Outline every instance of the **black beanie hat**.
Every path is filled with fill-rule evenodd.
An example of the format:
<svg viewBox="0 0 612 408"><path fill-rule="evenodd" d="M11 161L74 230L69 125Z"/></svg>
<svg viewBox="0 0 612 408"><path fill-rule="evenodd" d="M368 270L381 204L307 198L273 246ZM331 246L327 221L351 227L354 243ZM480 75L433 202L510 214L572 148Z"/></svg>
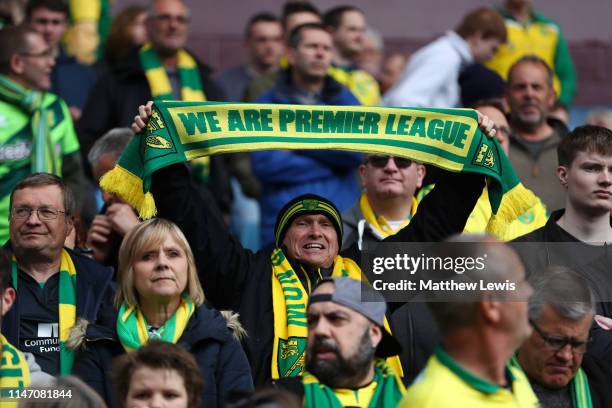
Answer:
<svg viewBox="0 0 612 408"><path fill-rule="evenodd" d="M321 214L327 217L332 223L337 233L339 247L342 242L342 219L339 211L333 203L326 198L313 194L305 194L297 197L288 202L279 212L276 220L275 229L275 242L277 247L281 246L285 235L293 220L299 216L311 214Z"/></svg>

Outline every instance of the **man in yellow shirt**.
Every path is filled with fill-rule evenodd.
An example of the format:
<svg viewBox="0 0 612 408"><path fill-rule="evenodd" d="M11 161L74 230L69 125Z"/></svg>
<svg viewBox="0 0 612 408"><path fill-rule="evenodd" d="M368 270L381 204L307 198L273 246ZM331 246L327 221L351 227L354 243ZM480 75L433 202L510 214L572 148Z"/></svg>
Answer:
<svg viewBox="0 0 612 408"><path fill-rule="evenodd" d="M451 299L448 292L439 291L433 292L434 298L428 305L439 327L442 337L441 343L429 360L425 368L408 389L407 396L399 407L406 408L468 407L472 408L489 407L537 407L538 401L522 371L507 365L516 348L529 336L531 330L527 318L527 301L533 290L525 279L524 268L517 254L508 246L488 238L477 237L479 241L468 246L464 243L455 249L454 255L475 258L487 255L485 268L481 271L474 269L470 272L470 279L488 284L511 281L515 284L515 290L497 291L484 290L472 293L473 300L455 292ZM455 243L473 241L475 236L451 239Z"/></svg>

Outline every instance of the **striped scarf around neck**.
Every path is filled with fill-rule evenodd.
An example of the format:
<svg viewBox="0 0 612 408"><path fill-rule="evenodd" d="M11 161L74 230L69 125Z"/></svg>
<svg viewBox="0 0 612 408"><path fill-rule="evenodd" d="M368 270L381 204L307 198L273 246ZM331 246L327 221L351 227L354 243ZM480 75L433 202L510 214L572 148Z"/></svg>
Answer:
<svg viewBox="0 0 612 408"><path fill-rule="evenodd" d="M71 328L76 324L76 298L77 276L75 267L69 253L64 249L62 249L60 263L58 295L59 305L58 311L59 321L60 375L71 375L72 367L74 360L74 353L66 344ZM18 293L18 267L15 256L13 255L11 269L13 286Z"/></svg>
<svg viewBox="0 0 612 408"><path fill-rule="evenodd" d="M154 331L154 336L149 330L149 326L144 315L138 306L127 306L124 302L121 306L117 318L117 332L120 342L126 351L130 352L140 348L149 342L149 340L155 339L176 344L186 328L189 321L195 310L194 302L189 298L188 294L183 293L178 308L166 322Z"/></svg>
<svg viewBox="0 0 612 408"><path fill-rule="evenodd" d="M44 172L59 175L60 166L55 158L53 145L50 134L50 125L48 121L48 115L52 113L47 111L44 104L45 93L25 88L4 75L0 75L0 99L8 103L19 107L24 113L30 117L30 124L32 135L31 173Z"/></svg>

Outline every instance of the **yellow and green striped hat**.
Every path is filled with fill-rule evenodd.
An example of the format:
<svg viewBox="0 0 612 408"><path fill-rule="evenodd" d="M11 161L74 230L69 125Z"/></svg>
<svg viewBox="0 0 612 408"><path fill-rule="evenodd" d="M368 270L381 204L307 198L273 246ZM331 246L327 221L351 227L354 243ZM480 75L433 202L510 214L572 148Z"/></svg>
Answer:
<svg viewBox="0 0 612 408"><path fill-rule="evenodd" d="M323 197L313 194L305 194L297 197L287 203L279 212L275 226L275 241L278 248L282 244L285 235L293 220L299 216L311 214L321 214L327 217L332 223L336 231L338 238L338 244L342 243L342 219L339 211L331 201Z"/></svg>

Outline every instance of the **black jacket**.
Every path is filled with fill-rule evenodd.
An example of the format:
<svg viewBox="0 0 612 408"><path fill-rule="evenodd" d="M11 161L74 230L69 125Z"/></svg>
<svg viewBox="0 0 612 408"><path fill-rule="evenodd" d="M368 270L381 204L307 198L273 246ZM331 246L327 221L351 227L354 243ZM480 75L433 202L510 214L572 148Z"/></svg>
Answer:
<svg viewBox="0 0 612 408"><path fill-rule="evenodd" d="M244 346L251 365L255 384L259 385L270 379L273 337L272 268L270 257L272 247L267 247L255 253L242 248L238 240L230 235L221 219L211 215L198 192L194 188L186 167L182 165L173 165L160 170L153 174L152 192L155 198L159 216L175 222L185 234L194 253L203 287L208 300L217 309L231 309L239 312L241 321L248 333ZM431 242L438 241L456 232L461 232L483 188L483 177L478 175L449 173L447 177L426 197L409 225L387 240L395 242ZM360 254L355 246L342 254L359 262Z"/></svg>
<svg viewBox="0 0 612 408"><path fill-rule="evenodd" d="M101 75L94 85L82 115L77 125L77 131L81 147L80 149L87 174L91 175L91 169L87 159L88 154L95 141L108 131L116 127L129 127L137 113L138 106L144 104L152 98L148 82L139 60L138 51L135 51L124 61L108 67ZM228 170L222 156L211 156L210 165L210 177L206 186L213 194L218 205L225 214L229 213L232 200L232 196ZM224 101L224 96L222 92L210 77L211 69L196 60L204 92L208 101Z"/></svg>
<svg viewBox="0 0 612 408"><path fill-rule="evenodd" d="M113 272L111 268L104 267L91 259L77 254L67 248L77 272L76 295L76 319L84 319L102 326L113 327L115 323L115 319L112 304L115 292L115 287L112 281ZM2 333L11 344L19 344L19 296L17 296L14 305L2 319ZM10 243L5 247L10 250Z"/></svg>
<svg viewBox="0 0 612 408"><path fill-rule="evenodd" d="M587 280L597 302L597 313L612 318L612 250L609 243L602 246L590 245L580 241L559 226L557 222L564 213L564 209L553 212L546 224L542 227L513 241L517 250L522 258L529 276L540 271L551 265L559 265L568 267L582 276ZM589 346L589 353L612 368L612 331L603 330L595 323L590 331L594 342Z"/></svg>
<svg viewBox="0 0 612 408"><path fill-rule="evenodd" d="M586 354L583 359L581 367L584 371L587 377L592 400L594 408L605 408L612 407L612 387L609 386L612 384L612 369L604 364L599 360L588 354Z"/></svg>
<svg viewBox="0 0 612 408"><path fill-rule="evenodd" d="M253 385L248 362L239 342L228 327L232 327L218 311L201 305L195 311L177 344L189 351L195 358L201 371L204 382L202 397L202 407L222 407L224 399L230 391L252 391ZM112 359L125 352L117 337L115 329L92 324L87 326L84 342L76 355L73 373L99 393L110 407L115 401L114 389L111 379Z"/></svg>

